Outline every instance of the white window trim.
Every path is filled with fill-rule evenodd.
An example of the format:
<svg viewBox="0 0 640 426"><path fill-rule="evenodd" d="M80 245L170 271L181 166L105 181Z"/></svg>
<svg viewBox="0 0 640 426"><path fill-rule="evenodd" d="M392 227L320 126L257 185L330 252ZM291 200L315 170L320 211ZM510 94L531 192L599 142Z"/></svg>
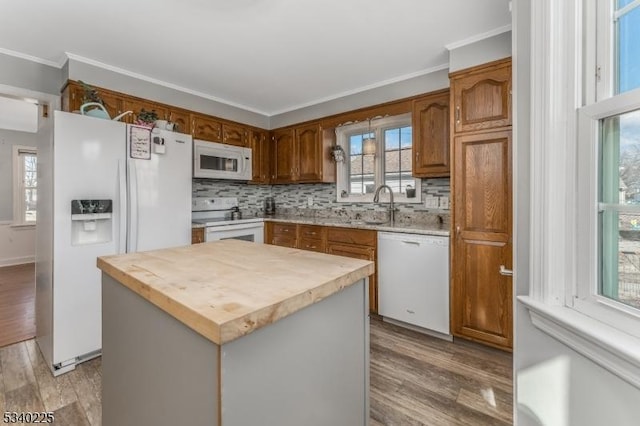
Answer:
<svg viewBox="0 0 640 426"><path fill-rule="evenodd" d="M12 227L32 227L36 226L36 222L28 222L24 221L24 200L23 167L20 160L20 153L28 153L37 155L37 148L32 146L14 145L12 149L13 177L13 218Z"/></svg>
<svg viewBox="0 0 640 426"><path fill-rule="evenodd" d="M535 0L531 5L531 157L530 239L529 274L530 291L528 296L519 296L518 300L529 310L532 323L538 328L629 383L640 388L640 338L620 330L620 323L614 327L584 310L575 309L578 284L583 278L584 269L589 269L595 262L587 263L593 246L581 246L586 225L589 232L593 231L591 219L578 214L579 202L585 201L584 186L578 177L578 166L592 160L593 150L577 151L577 109L585 103L591 103L595 98L596 56L583 47L583 31L589 38L595 24L596 0ZM515 279L525 279L515 270ZM584 108L584 114L595 111ZM595 36L585 42L595 42Z"/></svg>
<svg viewBox="0 0 640 426"><path fill-rule="evenodd" d="M348 179L349 140L348 135L359 132L367 132L369 128L369 121L362 122L336 128L337 144L341 146L347 155L343 164L338 164L336 172L337 202L349 203L373 203L374 194L350 194L347 187ZM383 133L385 129L403 126L411 126L411 113L398 115L372 120L371 130L375 134L376 144L376 152L374 160L374 166L375 174L374 181L376 189L379 185L384 183L382 177L383 165L381 160L383 153ZM394 193L394 203L399 203L418 204L422 202L422 195L421 178L415 178L416 184L416 196L412 198L407 198L405 194ZM390 198L387 191L380 193L380 203L389 202ZM347 192L348 196L342 197L343 190Z"/></svg>

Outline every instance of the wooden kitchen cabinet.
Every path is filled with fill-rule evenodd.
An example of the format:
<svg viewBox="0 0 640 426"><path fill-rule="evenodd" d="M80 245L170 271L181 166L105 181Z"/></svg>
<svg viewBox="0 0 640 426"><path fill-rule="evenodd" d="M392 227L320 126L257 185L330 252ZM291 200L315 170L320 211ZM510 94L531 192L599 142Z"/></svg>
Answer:
<svg viewBox="0 0 640 426"><path fill-rule="evenodd" d="M297 224L267 222L265 228L265 242L275 245L293 248L297 248Z"/></svg>
<svg viewBox="0 0 640 426"><path fill-rule="evenodd" d="M138 119L138 117L143 108L146 111L155 111L158 117L158 119L163 120L168 117L168 110L165 106L148 101L142 100L135 98L125 98L123 102L123 111L132 111L132 113L125 117L124 120L129 123L135 123Z"/></svg>
<svg viewBox="0 0 640 426"><path fill-rule="evenodd" d="M70 112L80 111L81 105L83 104L84 90L78 83L69 84L63 89L62 96L62 110ZM100 95L103 101L103 105L112 119L123 112L123 102L122 98L110 92L96 89Z"/></svg>
<svg viewBox="0 0 640 426"><path fill-rule="evenodd" d="M377 232L372 230L366 230L349 228L276 222L265 222L265 243L287 247L319 252L372 261L377 263ZM375 266L375 273L369 277L369 294L370 312L377 313L378 307L377 272L377 266Z"/></svg>
<svg viewBox="0 0 640 426"><path fill-rule="evenodd" d="M252 130L250 134L250 147L252 150L252 178L250 183L269 183L270 179L270 141L268 132L260 130Z"/></svg>
<svg viewBox="0 0 640 426"><path fill-rule="evenodd" d="M370 260L376 263L375 269L375 273L369 277L369 298L370 312L377 314L378 310L377 262L377 232L370 230L352 229L348 228L328 227L327 234L326 253L331 254L366 260Z"/></svg>
<svg viewBox="0 0 640 426"><path fill-rule="evenodd" d="M192 228L192 244L196 244L205 242L204 241L204 228Z"/></svg>
<svg viewBox="0 0 640 426"><path fill-rule="evenodd" d="M335 164L331 158L330 147L336 143L332 132L324 131L318 122L292 128L280 129L273 131L272 144L272 183L288 183L299 182L303 183L326 182L335 182Z"/></svg>
<svg viewBox="0 0 640 426"><path fill-rule="evenodd" d="M511 158L512 152L511 105L504 105L505 99L509 100L510 68L507 60L468 70L469 80L457 72L451 82L452 100L457 96L466 97L475 102L482 98L484 105L476 109L475 121L466 119L474 115L463 113L458 127L452 124L452 169L451 192L452 196L451 267L451 331L455 336L469 339L502 349L511 351L513 343L512 314L513 297L512 278L500 273L502 268L512 269L512 171ZM452 111L451 122L458 122L458 115ZM463 81L464 91L456 86ZM485 118L484 122L478 121L481 116Z"/></svg>
<svg viewBox="0 0 640 426"><path fill-rule="evenodd" d="M453 108L452 125L456 133L500 128L512 125L511 86L511 58L497 61L490 64L463 70L450 74L451 103Z"/></svg>
<svg viewBox="0 0 640 426"><path fill-rule="evenodd" d="M326 227L315 225L298 225L298 248L306 250L314 251L323 253L326 252Z"/></svg>
<svg viewBox="0 0 640 426"><path fill-rule="evenodd" d="M272 137L271 170L271 183L290 183L294 181L294 158L295 154L294 143L294 129L275 130Z"/></svg>
<svg viewBox="0 0 640 426"><path fill-rule="evenodd" d="M413 101L412 123L413 135L413 148L414 152L412 174L415 177L425 178L430 177L448 177L450 173L449 96L449 90L436 92Z"/></svg>
<svg viewBox="0 0 640 426"><path fill-rule="evenodd" d="M299 127L295 129L295 145L296 149L295 156L296 163L295 168L295 180L302 182L312 182L321 180L322 176L322 158L321 131L319 123Z"/></svg>
<svg viewBox="0 0 640 426"><path fill-rule="evenodd" d="M191 128L193 137L194 139L217 142L222 142L222 123L212 117L200 114L192 114L192 124Z"/></svg>
<svg viewBox="0 0 640 426"><path fill-rule="evenodd" d="M243 147L249 146L248 139L249 141L248 131L246 127L240 125L228 123L222 123L222 143Z"/></svg>
<svg viewBox="0 0 640 426"><path fill-rule="evenodd" d="M191 134L191 120L189 111L178 109L170 109L169 111L167 120L170 122L175 124L174 131L181 133L187 134Z"/></svg>

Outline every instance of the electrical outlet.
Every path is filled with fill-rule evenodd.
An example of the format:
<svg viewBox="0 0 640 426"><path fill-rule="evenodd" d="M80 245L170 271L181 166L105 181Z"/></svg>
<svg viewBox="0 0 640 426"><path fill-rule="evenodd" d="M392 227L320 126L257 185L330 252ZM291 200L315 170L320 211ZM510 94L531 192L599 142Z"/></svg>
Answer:
<svg viewBox="0 0 640 426"><path fill-rule="evenodd" d="M425 199L425 208L439 208L438 197L430 196L426 196Z"/></svg>
<svg viewBox="0 0 640 426"><path fill-rule="evenodd" d="M450 207L450 202L449 197L445 196L441 197L439 197L439 208L442 209L449 209Z"/></svg>

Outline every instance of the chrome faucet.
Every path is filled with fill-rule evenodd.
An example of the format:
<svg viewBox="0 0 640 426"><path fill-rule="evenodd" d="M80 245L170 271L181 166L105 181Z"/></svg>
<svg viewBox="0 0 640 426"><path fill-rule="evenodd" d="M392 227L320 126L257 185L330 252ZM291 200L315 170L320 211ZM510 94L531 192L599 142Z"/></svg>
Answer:
<svg viewBox="0 0 640 426"><path fill-rule="evenodd" d="M379 195L380 191L384 188L388 189L390 196L389 212L390 216L390 222L391 226L394 226L395 213L394 202L393 192L391 188L388 185L385 184L381 185L376 189L375 194L373 200L374 204L379 202Z"/></svg>

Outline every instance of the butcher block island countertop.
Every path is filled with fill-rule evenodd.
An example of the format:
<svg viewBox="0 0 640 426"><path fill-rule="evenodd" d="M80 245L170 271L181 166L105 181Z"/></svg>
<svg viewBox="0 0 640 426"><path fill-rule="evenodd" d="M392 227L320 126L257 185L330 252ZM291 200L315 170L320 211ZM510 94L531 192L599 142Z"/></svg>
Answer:
<svg viewBox="0 0 640 426"><path fill-rule="evenodd" d="M105 273L214 343L221 345L274 322L333 294L373 273L373 262L236 240L223 240L183 247L98 258L98 267Z"/></svg>
<svg viewBox="0 0 640 426"><path fill-rule="evenodd" d="M277 426L366 426L369 416L369 329L368 276L373 273L373 262L313 252L236 240L224 240L183 247L97 258L102 274L102 422L103 426L175 425L206 426L241 426L254 425Z"/></svg>

